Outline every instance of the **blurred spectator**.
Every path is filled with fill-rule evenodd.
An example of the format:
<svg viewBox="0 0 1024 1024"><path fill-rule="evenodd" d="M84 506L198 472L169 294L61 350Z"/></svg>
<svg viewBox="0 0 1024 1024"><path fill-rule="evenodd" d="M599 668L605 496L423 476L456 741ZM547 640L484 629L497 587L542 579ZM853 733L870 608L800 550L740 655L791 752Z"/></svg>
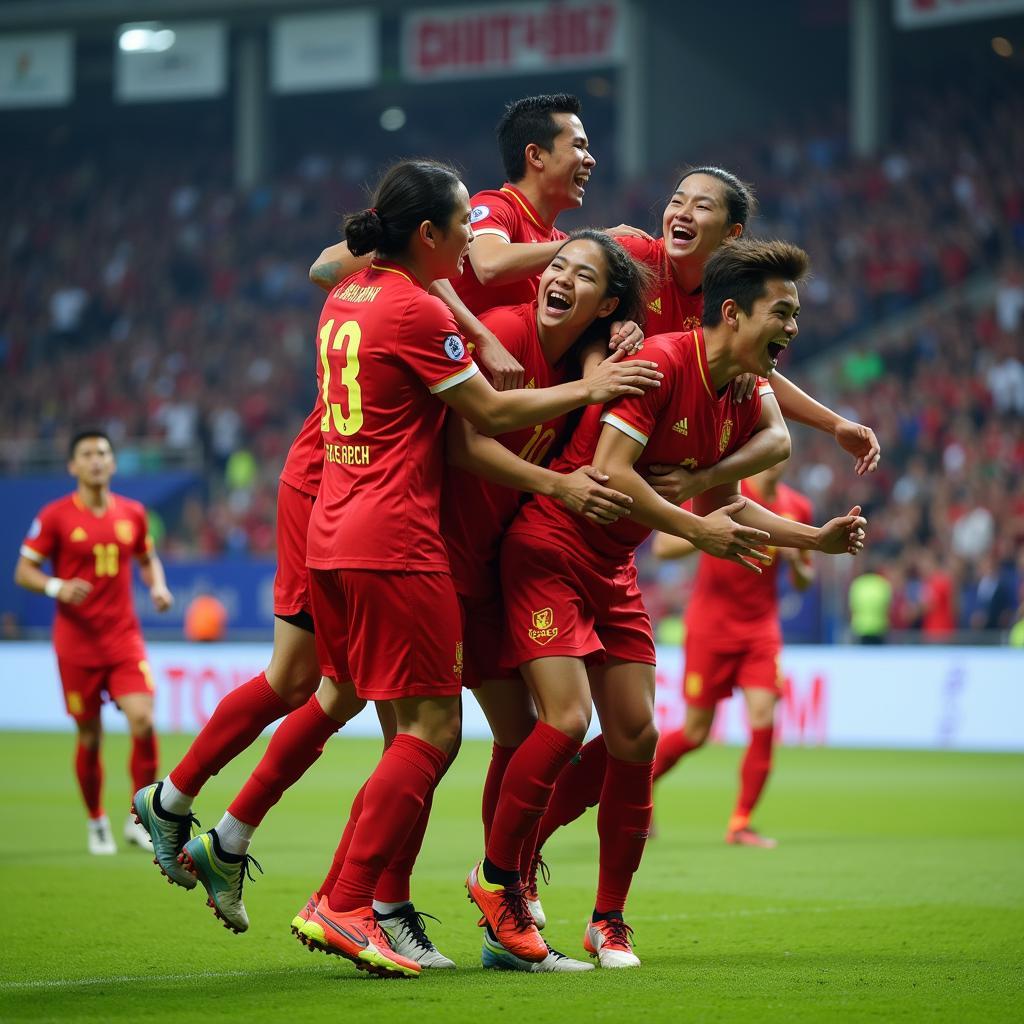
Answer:
<svg viewBox="0 0 1024 1024"><path fill-rule="evenodd" d="M892 586L889 580L878 571L878 559L868 557L864 571L851 582L848 596L851 632L856 642L863 644L883 644L890 630L890 613L893 596Z"/></svg>

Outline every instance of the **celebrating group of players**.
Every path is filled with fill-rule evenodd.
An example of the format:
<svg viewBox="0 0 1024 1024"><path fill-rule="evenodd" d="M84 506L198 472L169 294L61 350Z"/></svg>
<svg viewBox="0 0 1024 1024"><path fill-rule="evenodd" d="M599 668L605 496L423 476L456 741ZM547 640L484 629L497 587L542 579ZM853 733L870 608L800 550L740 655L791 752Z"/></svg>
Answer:
<svg viewBox="0 0 1024 1024"><path fill-rule="evenodd" d="M598 804L599 882L583 945L602 968L640 966L623 913L651 826L653 779L706 737L717 701L749 678L752 739L729 841L764 845L748 821L769 769L778 647L771 567L781 551L801 581L809 580L808 552L857 553L866 525L857 507L819 527L777 488L778 467L789 455L789 437L782 414L831 433L866 472L878 462L873 432L838 416L774 372L779 355L797 335L798 289L809 259L796 245L742 238L753 203L748 187L720 167L696 167L673 184L658 240L628 226L566 235L553 225L560 212L580 206L594 165L575 96L527 97L508 106L497 132L508 181L499 189L470 195L451 167L428 160L401 161L385 173L368 208L345 219L345 241L324 251L310 276L329 292L317 329L317 402L288 453L279 488L274 650L266 670L228 695L167 778L139 786L132 806L165 876L187 889L202 881L216 915L237 933L249 927L242 896L253 834L271 807L320 755L327 739L373 700L385 735L382 758L357 794L329 872L291 923L298 940L384 977L455 966L433 944L410 898L410 882L437 786L459 750L461 689L471 688L493 731L494 747L483 791L484 854L464 883L482 915L484 966L536 972L593 969L549 947L536 882L541 847L554 830ZM637 583L634 552L654 530L665 555L700 549L708 599L730 587L730 617L741 620L750 595L749 628L718 638L691 628L686 671L687 722L659 745L654 713L655 645ZM216 828L192 837L192 804L205 782L282 717L265 755ZM36 567L67 539L46 529L25 539L19 581L58 598L59 622L89 609ZM89 522L120 515L108 478ZM603 734L583 747L595 703ZM127 712L126 689L98 680ZM75 673L60 670L72 714ZM141 556L147 552L141 520L131 534ZM92 433L78 444L110 444Z"/></svg>

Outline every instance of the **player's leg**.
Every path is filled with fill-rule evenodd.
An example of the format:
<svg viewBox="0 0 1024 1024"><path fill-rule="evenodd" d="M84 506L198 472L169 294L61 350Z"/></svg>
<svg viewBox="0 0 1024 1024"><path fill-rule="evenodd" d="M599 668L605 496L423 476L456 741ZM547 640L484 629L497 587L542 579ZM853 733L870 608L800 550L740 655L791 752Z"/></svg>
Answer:
<svg viewBox="0 0 1024 1024"><path fill-rule="evenodd" d="M653 764L658 738L654 715L655 665L610 658L604 665L593 668L590 674L593 696L601 721L608 753L606 772L599 803L598 828L600 847L599 879L594 911L585 936L586 950L597 957L601 967L632 967L640 963L632 951L629 929L624 920L625 905L632 879L639 866L649 832L652 810Z"/></svg>
<svg viewBox="0 0 1024 1024"><path fill-rule="evenodd" d="M88 813L88 848L90 853L97 855L108 855L117 853L108 817L104 811L102 798L103 778L103 769L101 757L102 725L100 716L91 718L76 720L77 738L75 760L75 771L80 791Z"/></svg>
<svg viewBox="0 0 1024 1024"><path fill-rule="evenodd" d="M131 791L134 793L155 781L158 761L158 747L154 724L154 700L152 692L121 692L115 698L120 709L126 718L131 739L131 748L129 760L129 772L131 780ZM147 832L135 819L134 814L129 814L124 827L124 837L127 842L145 850L152 850L152 843Z"/></svg>
<svg viewBox="0 0 1024 1024"><path fill-rule="evenodd" d="M714 721L717 704L709 706L686 704L683 726L678 729L667 732L660 737L655 759L654 778L659 779L676 765L681 758L704 745L710 734Z"/></svg>

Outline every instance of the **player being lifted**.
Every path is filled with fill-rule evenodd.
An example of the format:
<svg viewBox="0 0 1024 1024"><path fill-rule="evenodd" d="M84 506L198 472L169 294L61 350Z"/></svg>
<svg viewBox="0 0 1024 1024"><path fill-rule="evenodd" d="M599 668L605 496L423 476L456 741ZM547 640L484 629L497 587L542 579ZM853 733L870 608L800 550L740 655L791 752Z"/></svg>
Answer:
<svg viewBox="0 0 1024 1024"><path fill-rule="evenodd" d="M743 690L750 730L750 741L740 769L740 791L726 834L726 843L772 848L777 841L762 836L750 827L750 819L771 771L775 706L781 694L780 660L782 639L778 605L779 565L788 568L793 586L802 591L812 584L814 571L808 552L785 547L769 551L775 560L755 579L744 568L701 554L696 580L686 614L685 666L683 692L687 712L683 727L660 736L654 768L655 781L671 769L683 756L703 745L709 736L718 703L730 697L735 686ZM812 514L811 502L805 496L780 482L785 468L784 461L742 483L741 495L786 519L809 524ZM660 533L654 537L654 554L663 559L680 558L696 549L682 538Z"/></svg>
<svg viewBox="0 0 1024 1024"><path fill-rule="evenodd" d="M102 800L103 778L101 704L109 697L126 716L131 736L130 773L134 790L153 781L157 766L157 741L153 724L153 679L146 657L141 629L132 604L132 559L136 560L156 611L170 609L172 597L149 533L145 509L140 503L112 492L109 485L117 466L109 437L101 430L83 430L74 436L69 447L68 471L77 481L76 491L43 507L21 546L14 579L18 585L57 600L53 639L67 710L78 728L75 771L88 815L88 848L92 854L114 854L116 848ZM123 829L126 842L151 849L147 834L129 815ZM49 560L54 575L47 575L40 566Z"/></svg>
<svg viewBox="0 0 1024 1024"><path fill-rule="evenodd" d="M769 558L756 549L763 543L835 553L860 550L864 523L858 507L818 529L792 523L737 495L734 485L719 485L694 499L696 516L661 498L643 478L651 463L710 466L746 443L760 422L760 397L737 406L729 385L741 372L770 375L780 353L797 334L798 283L808 268L804 251L785 243L737 241L716 251L705 268L703 329L649 338L644 350L666 374L661 387L641 396L620 399L601 411L589 409L553 470L593 463L609 475L609 486L633 498L630 516L605 527L566 515L546 498L529 501L508 531L502 551L503 590L507 614L506 656L524 672L541 720L508 764L483 861L471 870L466 887L504 948L526 960L542 960L547 950L531 918L520 874L523 846L548 801L558 775L579 750L590 719L592 699L599 709L608 753L599 811L600 866L597 896L583 945L605 967L639 966L623 914L631 879L638 868L650 825L653 764L657 740L654 718L654 642L636 582L634 549L654 529L688 539L701 549L754 570Z"/></svg>

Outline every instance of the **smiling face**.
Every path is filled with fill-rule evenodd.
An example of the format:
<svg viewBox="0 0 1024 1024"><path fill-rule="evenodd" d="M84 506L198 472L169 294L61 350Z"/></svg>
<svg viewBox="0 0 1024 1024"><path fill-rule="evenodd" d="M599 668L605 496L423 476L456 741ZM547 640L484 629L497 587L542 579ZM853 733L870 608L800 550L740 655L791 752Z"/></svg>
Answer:
<svg viewBox="0 0 1024 1024"><path fill-rule="evenodd" d="M580 118L574 114L556 113L551 117L560 128L558 135L553 139L550 153L537 146L528 147L527 159L542 160L545 190L562 210L581 206L591 171L596 164L596 159L589 153L589 143Z"/></svg>
<svg viewBox="0 0 1024 1024"><path fill-rule="evenodd" d="M79 441L68 464L68 470L75 479L89 487L102 487L108 485L116 468L114 456L109 442L103 437L87 437Z"/></svg>
<svg viewBox="0 0 1024 1024"><path fill-rule="evenodd" d="M729 223L726 189L724 182L710 175L695 173L681 179L663 213L662 229L667 255L675 262L691 262L702 267L708 256L728 237L738 236L742 230L742 225Z"/></svg>
<svg viewBox="0 0 1024 1024"><path fill-rule="evenodd" d="M458 277L462 274L469 247L474 237L470 224L470 216L471 210L468 191L460 181L456 186L455 207L447 225L440 226L427 223L433 243L433 252L436 276L434 279Z"/></svg>
<svg viewBox="0 0 1024 1024"><path fill-rule="evenodd" d="M581 332L597 318L609 315L619 302L616 298L607 298L608 278L606 258L600 244L586 239L576 239L566 243L541 275L538 291L538 320L542 328L575 327Z"/></svg>
<svg viewBox="0 0 1024 1024"><path fill-rule="evenodd" d="M797 320L800 308L798 291L794 282L777 278L766 280L764 294L754 302L749 316L731 300L725 304L733 307L729 310L723 310L724 316L735 325L736 333L733 345L733 355L743 370L767 378L777 367L780 354L798 334Z"/></svg>

